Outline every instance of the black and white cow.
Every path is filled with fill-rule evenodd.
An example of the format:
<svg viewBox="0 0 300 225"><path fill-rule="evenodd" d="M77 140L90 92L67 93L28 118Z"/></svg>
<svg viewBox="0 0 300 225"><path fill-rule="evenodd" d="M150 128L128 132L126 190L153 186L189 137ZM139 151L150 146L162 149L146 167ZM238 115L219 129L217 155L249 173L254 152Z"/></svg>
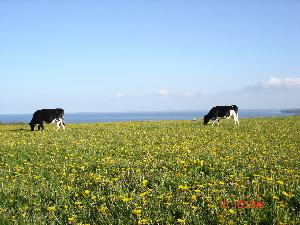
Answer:
<svg viewBox="0 0 300 225"><path fill-rule="evenodd" d="M212 108L209 112L209 113L204 116L204 125L205 125L211 120L213 120L212 126L215 122L216 123L219 125L219 119L227 118L225 119L233 118L235 122L235 124L239 125L238 112L238 108L236 105L233 105L229 106L216 106Z"/></svg>
<svg viewBox="0 0 300 225"><path fill-rule="evenodd" d="M48 123L52 123L56 122L57 124L57 131L61 125L61 127L64 131L65 130L64 115L64 110L60 108L55 108L57 109L44 109L38 110L34 113L31 121L29 124L31 128L31 131L35 131L34 130L35 125L38 125L38 129L39 131L41 127L43 131L44 130L44 126L43 124L44 122Z"/></svg>

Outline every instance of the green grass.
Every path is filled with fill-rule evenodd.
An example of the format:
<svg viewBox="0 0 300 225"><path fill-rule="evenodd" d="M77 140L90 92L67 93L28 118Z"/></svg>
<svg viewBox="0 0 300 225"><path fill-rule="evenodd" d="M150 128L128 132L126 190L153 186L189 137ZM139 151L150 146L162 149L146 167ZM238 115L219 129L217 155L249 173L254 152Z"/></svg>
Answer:
<svg viewBox="0 0 300 225"><path fill-rule="evenodd" d="M44 132L30 132L27 125L0 125L0 224L219 224L300 224L300 162L300 117L281 117L280 118L242 119L239 127L233 125L233 121L222 121L220 126L203 126L202 122L184 121L135 122L83 124L68 124L65 131L55 131L55 126L47 125ZM228 208L222 206L227 200ZM255 202L264 205L254 205Z"/></svg>

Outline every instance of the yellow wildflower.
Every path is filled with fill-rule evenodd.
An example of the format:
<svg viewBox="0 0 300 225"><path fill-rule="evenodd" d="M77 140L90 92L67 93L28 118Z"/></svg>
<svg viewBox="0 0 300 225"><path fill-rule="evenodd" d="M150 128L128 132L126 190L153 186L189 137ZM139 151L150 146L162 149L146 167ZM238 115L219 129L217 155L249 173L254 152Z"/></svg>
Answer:
<svg viewBox="0 0 300 225"><path fill-rule="evenodd" d="M192 195L191 197L192 201L196 201L197 200L197 196L196 195Z"/></svg>
<svg viewBox="0 0 300 225"><path fill-rule="evenodd" d="M132 200L133 200L133 198L129 198L125 197L122 199L124 202L128 202Z"/></svg>
<svg viewBox="0 0 300 225"><path fill-rule="evenodd" d="M142 211L140 210L142 209L135 209L132 211L135 215L140 216Z"/></svg>
<svg viewBox="0 0 300 225"><path fill-rule="evenodd" d="M180 223L184 224L185 223L185 219L177 219L177 222Z"/></svg>
<svg viewBox="0 0 300 225"><path fill-rule="evenodd" d="M76 221L76 217L74 216L70 217L68 217L68 221L72 223Z"/></svg>
<svg viewBox="0 0 300 225"><path fill-rule="evenodd" d="M236 213L235 210L231 209L228 211L232 214L235 214Z"/></svg>
<svg viewBox="0 0 300 225"><path fill-rule="evenodd" d="M275 195L273 195L273 199L278 200L280 200L278 199L280 198Z"/></svg>
<svg viewBox="0 0 300 225"><path fill-rule="evenodd" d="M55 211L55 206L50 206L52 207L48 207L47 209L50 213L51 212Z"/></svg>
<svg viewBox="0 0 300 225"><path fill-rule="evenodd" d="M98 208L98 212L105 214L108 209L104 204L100 205Z"/></svg>
<svg viewBox="0 0 300 225"><path fill-rule="evenodd" d="M290 197L292 196L287 193L288 192L282 191L282 194L286 196L286 197Z"/></svg>
<svg viewBox="0 0 300 225"><path fill-rule="evenodd" d="M138 221L138 225L147 224L148 224L148 220L146 219L142 219Z"/></svg>
<svg viewBox="0 0 300 225"><path fill-rule="evenodd" d="M281 185L285 184L284 183L283 181L279 180L276 182Z"/></svg>
<svg viewBox="0 0 300 225"><path fill-rule="evenodd" d="M195 206L192 206L192 210L195 211L199 208Z"/></svg>
<svg viewBox="0 0 300 225"><path fill-rule="evenodd" d="M180 185L179 184L178 189L183 190L188 190L190 188L186 185Z"/></svg>
<svg viewBox="0 0 300 225"><path fill-rule="evenodd" d="M142 182L142 186L145 187L147 186L148 182L148 180L143 180Z"/></svg>
<svg viewBox="0 0 300 225"><path fill-rule="evenodd" d="M146 192L140 193L139 196L142 197L143 197L148 194L147 190Z"/></svg>

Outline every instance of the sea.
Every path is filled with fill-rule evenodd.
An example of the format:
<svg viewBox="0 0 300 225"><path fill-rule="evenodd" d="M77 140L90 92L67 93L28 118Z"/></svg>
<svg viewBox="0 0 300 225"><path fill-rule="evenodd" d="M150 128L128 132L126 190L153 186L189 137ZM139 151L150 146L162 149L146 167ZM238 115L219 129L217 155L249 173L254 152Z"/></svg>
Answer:
<svg viewBox="0 0 300 225"><path fill-rule="evenodd" d="M65 123L86 123L109 122L135 121L148 121L171 120L201 120L206 113L207 115L208 110L192 110L188 111L181 111L159 112L127 112L95 113L65 113ZM288 113L282 113L281 110L271 109L264 109L254 110L256 109L247 110L239 109L239 118L255 118L274 117L292 115ZM0 114L0 123L29 123L32 117L32 114Z"/></svg>

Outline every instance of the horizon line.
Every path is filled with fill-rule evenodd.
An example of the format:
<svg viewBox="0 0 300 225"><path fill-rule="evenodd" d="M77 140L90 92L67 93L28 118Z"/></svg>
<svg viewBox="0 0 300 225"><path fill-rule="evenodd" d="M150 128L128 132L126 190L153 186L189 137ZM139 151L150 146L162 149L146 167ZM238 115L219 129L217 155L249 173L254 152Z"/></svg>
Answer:
<svg viewBox="0 0 300 225"><path fill-rule="evenodd" d="M110 113L114 114L121 113L163 113L182 112L190 112L205 111L209 111L210 107L209 109L193 109L175 110L141 110L123 111L102 111L78 112L65 112L65 114L106 114ZM285 110L291 110L300 109L300 108L295 107L295 108L252 108L239 108L239 112L241 109L242 111L247 110L272 110L272 111L276 110L280 111ZM20 115L31 114L35 112L27 113L0 113L0 115Z"/></svg>

